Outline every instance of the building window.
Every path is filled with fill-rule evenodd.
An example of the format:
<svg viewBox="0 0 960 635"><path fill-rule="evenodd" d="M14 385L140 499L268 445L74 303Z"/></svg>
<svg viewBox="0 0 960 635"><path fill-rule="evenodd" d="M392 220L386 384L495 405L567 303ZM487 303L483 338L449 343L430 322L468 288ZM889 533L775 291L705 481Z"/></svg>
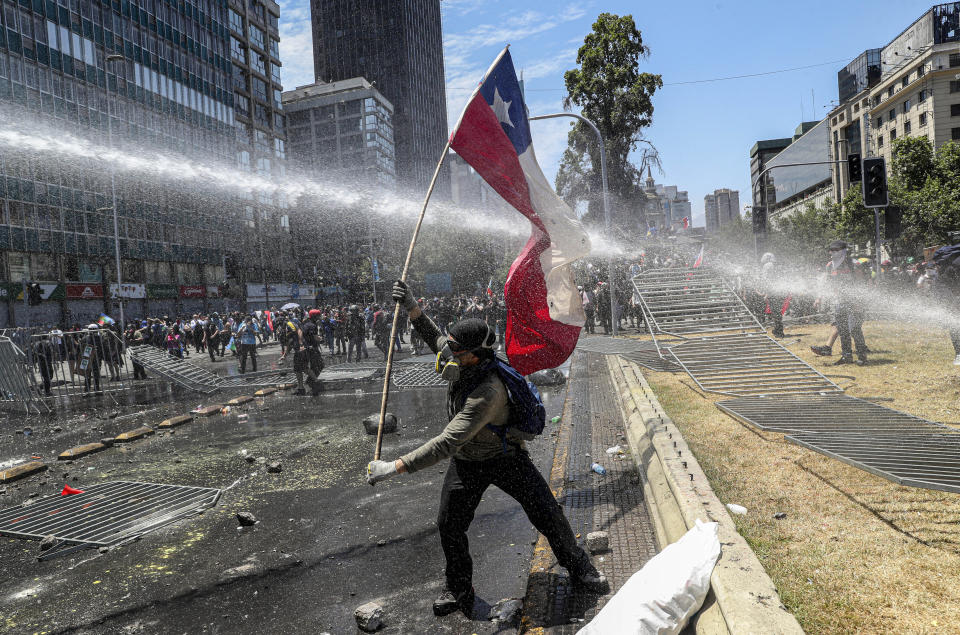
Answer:
<svg viewBox="0 0 960 635"><path fill-rule="evenodd" d="M952 80L950 81L950 85L949 92L951 93L955 93L960 92L960 81L956 80Z"/></svg>
<svg viewBox="0 0 960 635"><path fill-rule="evenodd" d="M925 69L924 65L921 64L916 70L918 78L923 76L925 73Z"/></svg>
<svg viewBox="0 0 960 635"><path fill-rule="evenodd" d="M882 125L883 121L883 117L882 113L876 116L875 122L874 122L876 126L878 126Z"/></svg>
<svg viewBox="0 0 960 635"><path fill-rule="evenodd" d="M911 101L908 99L904 101L902 111L904 114L908 113L911 107Z"/></svg>
<svg viewBox="0 0 960 635"><path fill-rule="evenodd" d="M253 25L249 25L249 33L250 41L255 45L264 50L264 34L262 30Z"/></svg>
<svg viewBox="0 0 960 635"><path fill-rule="evenodd" d="M243 34L243 24L242 17L237 13L231 9L229 11L229 22L231 29L238 33Z"/></svg>
<svg viewBox="0 0 960 635"><path fill-rule="evenodd" d="M855 113L859 111L860 107L859 103L855 103L853 107L853 110Z"/></svg>
<svg viewBox="0 0 960 635"><path fill-rule="evenodd" d="M905 121L904 124L904 135L907 136L911 134L912 126L910 121Z"/></svg>
<svg viewBox="0 0 960 635"><path fill-rule="evenodd" d="M895 128L894 128L890 130L890 141L893 142L897 137L897 133Z"/></svg>
<svg viewBox="0 0 960 635"><path fill-rule="evenodd" d="M884 145L884 139L883 135L879 135L878 137L877 144L878 142L878 147L882 148Z"/></svg>
<svg viewBox="0 0 960 635"><path fill-rule="evenodd" d="M960 140L960 127L956 127L951 129L951 136L952 140Z"/></svg>
<svg viewBox="0 0 960 635"><path fill-rule="evenodd" d="M832 119L832 125L836 126L838 122L837 116Z"/></svg>
<svg viewBox="0 0 960 635"><path fill-rule="evenodd" d="M960 104L951 104L950 108L950 112L951 116L960 116Z"/></svg>
<svg viewBox="0 0 960 635"><path fill-rule="evenodd" d="M245 48L241 42L241 41L231 35L230 42L231 40L231 52L233 59L241 62L245 62Z"/></svg>
<svg viewBox="0 0 960 635"><path fill-rule="evenodd" d="M925 89L918 92L918 103L923 103L926 99L929 93L929 91Z"/></svg>
<svg viewBox="0 0 960 635"><path fill-rule="evenodd" d="M952 68L960 66L960 54L956 53L951 53L949 56L949 67Z"/></svg>
<svg viewBox="0 0 960 635"><path fill-rule="evenodd" d="M891 109L888 113L888 118L887 116L888 121L893 122L895 121L896 115L896 109Z"/></svg>
<svg viewBox="0 0 960 635"><path fill-rule="evenodd" d="M888 89L888 90L887 94L888 98L893 96L894 94L894 86L891 85Z"/></svg>
<svg viewBox="0 0 960 635"><path fill-rule="evenodd" d="M918 121L918 125L921 126L925 126L927 122L927 117L926 113L921 113L919 116Z"/></svg>
<svg viewBox="0 0 960 635"><path fill-rule="evenodd" d="M906 88L908 84L908 76L905 75L902 79L901 84L901 86L902 88Z"/></svg>

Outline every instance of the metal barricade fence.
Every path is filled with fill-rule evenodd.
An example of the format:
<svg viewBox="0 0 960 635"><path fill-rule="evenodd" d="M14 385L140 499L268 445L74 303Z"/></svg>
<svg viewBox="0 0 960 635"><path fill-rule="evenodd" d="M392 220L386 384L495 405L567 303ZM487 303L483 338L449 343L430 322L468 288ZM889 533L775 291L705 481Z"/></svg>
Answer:
<svg viewBox="0 0 960 635"><path fill-rule="evenodd" d="M10 355L0 356L0 375L7 377L18 374L30 389L25 396L22 390L11 394L15 400L24 400L29 411L31 404L41 410L48 406L46 399L64 399L88 394L118 392L131 389L133 383L133 365L125 351L121 338L111 330L90 330L38 333L22 339L24 343L18 365Z"/></svg>

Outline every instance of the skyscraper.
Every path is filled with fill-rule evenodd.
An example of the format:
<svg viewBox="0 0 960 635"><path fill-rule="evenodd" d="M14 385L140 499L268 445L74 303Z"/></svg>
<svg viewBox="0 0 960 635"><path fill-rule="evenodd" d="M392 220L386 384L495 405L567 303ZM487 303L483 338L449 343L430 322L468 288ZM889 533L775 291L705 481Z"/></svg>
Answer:
<svg viewBox="0 0 960 635"><path fill-rule="evenodd" d="M393 0L389 2L366 2L361 9L355 0L311 0L315 74L318 82L333 82L358 77L367 78L394 106L394 120L397 176L400 185L421 188L427 186L445 144L447 133L440 0Z"/></svg>

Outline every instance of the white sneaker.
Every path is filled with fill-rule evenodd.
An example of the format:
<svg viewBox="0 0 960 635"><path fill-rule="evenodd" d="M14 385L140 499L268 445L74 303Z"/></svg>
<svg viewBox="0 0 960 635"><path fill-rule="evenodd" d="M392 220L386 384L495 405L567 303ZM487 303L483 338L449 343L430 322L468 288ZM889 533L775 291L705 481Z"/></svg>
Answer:
<svg viewBox="0 0 960 635"><path fill-rule="evenodd" d="M960 366L960 354L958 354L955 358L954 362L953 363L954 366Z"/></svg>

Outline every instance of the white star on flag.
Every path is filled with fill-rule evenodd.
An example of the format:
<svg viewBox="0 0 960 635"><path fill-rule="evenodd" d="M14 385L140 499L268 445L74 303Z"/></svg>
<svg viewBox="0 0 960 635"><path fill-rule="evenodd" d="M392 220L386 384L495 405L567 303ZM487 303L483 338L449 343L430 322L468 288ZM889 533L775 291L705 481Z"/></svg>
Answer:
<svg viewBox="0 0 960 635"><path fill-rule="evenodd" d="M509 109L512 102L505 102L499 94L498 89L495 88L494 101L492 108L497 117L500 122L514 127L509 115Z"/></svg>

